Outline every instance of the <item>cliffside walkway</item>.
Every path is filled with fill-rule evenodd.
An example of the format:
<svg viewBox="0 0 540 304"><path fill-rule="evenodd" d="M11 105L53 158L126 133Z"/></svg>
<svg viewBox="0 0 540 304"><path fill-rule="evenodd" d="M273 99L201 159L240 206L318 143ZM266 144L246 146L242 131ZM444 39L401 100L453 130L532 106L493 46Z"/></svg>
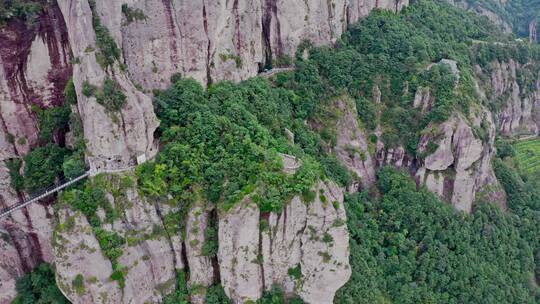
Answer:
<svg viewBox="0 0 540 304"><path fill-rule="evenodd" d="M293 71L296 69L293 67L286 67L282 68L274 68L270 70L265 71L257 75L265 78L268 78L278 73L283 72Z"/></svg>
<svg viewBox="0 0 540 304"><path fill-rule="evenodd" d="M59 183L33 195L21 202L10 207L0 210L0 218L6 217L12 213L40 200L48 196L58 192L74 184L79 181L91 176L94 176L100 173L118 173L130 170L136 166L130 166L130 167L118 169L107 170L103 170L99 172L94 172L88 171L81 175L75 178Z"/></svg>
<svg viewBox="0 0 540 304"><path fill-rule="evenodd" d="M3 209L0 213L0 218L7 216L12 213L23 208L44 198L54 193L58 192L67 187L81 180L86 178L90 175L89 172L85 172L85 173L77 177L67 181L58 185L55 185L19 203L7 208Z"/></svg>

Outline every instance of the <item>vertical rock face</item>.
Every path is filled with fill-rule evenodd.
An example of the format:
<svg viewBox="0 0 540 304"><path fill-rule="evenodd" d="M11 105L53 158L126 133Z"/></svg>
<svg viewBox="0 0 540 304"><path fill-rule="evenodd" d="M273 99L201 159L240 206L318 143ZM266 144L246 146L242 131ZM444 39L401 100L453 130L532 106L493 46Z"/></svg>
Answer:
<svg viewBox="0 0 540 304"><path fill-rule="evenodd" d="M189 212L186 225L186 252L188 264L190 272L189 281L189 285L191 288L198 287L209 287L214 281L214 271L212 261L209 257L204 255L203 248L206 241L205 237L206 229L208 228L210 212L202 202L198 202ZM192 295L191 300L192 303L204 303L204 293L198 293Z"/></svg>
<svg viewBox="0 0 540 304"><path fill-rule="evenodd" d="M384 1L362 0L336 0L328 1L316 0L302 1L280 0L249 1L245 0L224 1L142 0L122 1L115 0L106 2L96 1L97 8L103 22L111 32L117 43L122 48L124 60L133 82L147 90L169 87L171 75L178 74L194 78L206 84L212 81L225 80L239 81L254 76L264 66L281 57L294 55L297 47L302 41L308 39L317 45L329 44L337 40L349 24L368 14L373 8L381 8L398 11L408 4L408 0L390 0ZM129 14L138 10L142 13L136 17ZM82 2L78 0L74 4Z"/></svg>
<svg viewBox="0 0 540 304"><path fill-rule="evenodd" d="M121 37L126 63L134 81L149 89L167 87L170 83L170 77L177 73L187 77L192 77L204 83L225 79L236 81L245 79L256 74L263 59L262 50L261 28L262 8L260 2L240 0L234 1L210 1L146 0L148 1L137 1L127 6L131 9L141 9L144 13L144 18L128 22L119 10L123 1L113 1L112 5L117 8L118 15L108 20L116 20L114 28L119 30L116 36Z"/></svg>
<svg viewBox="0 0 540 304"><path fill-rule="evenodd" d="M534 70L534 67L521 65L513 60L507 62L495 62L491 63L491 73L487 75L490 79L490 83L484 83L484 87L490 87L492 94L488 98L491 103L500 107L496 115L496 124L503 135L538 135L540 128L540 121L537 117L540 112L540 70ZM531 83L520 83L518 80L522 75L529 74L527 81ZM486 75L480 68L477 68L477 74L482 75Z"/></svg>
<svg viewBox="0 0 540 304"><path fill-rule="evenodd" d="M0 146L0 150L5 149L20 155L27 153L31 147L35 146L37 139L37 131L36 114L31 110L32 105L43 107L62 104L64 87L71 74L70 53L68 42L69 41L62 15L57 6L52 3L37 20L35 24L31 26L22 21L14 20L0 30L0 119L2 123L1 137L10 139Z"/></svg>
<svg viewBox="0 0 540 304"><path fill-rule="evenodd" d="M332 303L336 291L347 282L351 274L351 269L349 263L349 238L346 223L346 216L343 204L343 193L334 183L320 183L316 189L317 193L315 200L307 206L306 229L302 232L301 263L302 276L299 280L299 293L306 303Z"/></svg>
<svg viewBox="0 0 540 304"><path fill-rule="evenodd" d="M18 202L21 196L11 188L9 171L6 163L11 159L22 157L36 146L38 130L37 116L32 107L45 108L62 104L64 87L71 74L70 53L67 33L62 15L56 4L50 4L33 25L27 25L24 21L13 20L0 29L0 208L8 207ZM37 204L23 210L13 213L11 217L0 219L0 233L10 240L9 244L0 245L4 249L0 263L1 282L0 291L0 302L4 303L12 296L14 291L5 290L22 272L13 269L28 271L43 261L52 261L51 235L52 237L51 209ZM1 264L3 262L15 263L19 266ZM13 258L16 253L17 259Z"/></svg>
<svg viewBox="0 0 540 304"><path fill-rule="evenodd" d="M70 43L73 55L80 62L73 67L73 80L77 92L79 113L83 122L84 136L87 142L87 153L90 167L97 170L121 168L134 163L136 157L143 155L150 159L157 152L154 141L153 134L158 125L153 109L151 98L138 90L126 74L124 74L117 63L105 70L97 61L96 54L98 48L96 44L96 37L92 23L93 12L86 0L74 1L67 1L59 0L59 5L65 18L68 32L71 38ZM126 105L117 113L111 113L92 96L85 96L82 92L85 83L99 87L103 86L104 80L109 77L117 82L127 98ZM115 30L120 17L113 14L117 11L115 5L109 5L101 1L96 1L96 13L102 22L111 29L111 34L114 38L116 34Z"/></svg>
<svg viewBox="0 0 540 304"><path fill-rule="evenodd" d="M0 252L2 253L2 257L0 260L0 304L8 304L16 296L15 285L16 278L23 275L24 271L21 260L8 232L0 230Z"/></svg>
<svg viewBox="0 0 540 304"><path fill-rule="evenodd" d="M279 0L265 0L265 25L269 34L268 40L270 49L274 58L278 58L285 55L294 55L296 48L303 40L309 40L318 45L332 43L341 35L346 26L348 3L344 0L329 1L315 0L301 1Z"/></svg>
<svg viewBox="0 0 540 304"><path fill-rule="evenodd" d="M244 303L258 299L264 291L275 285L281 286L287 293L300 295L306 303L332 303L336 291L347 282L351 274L349 262L348 232L346 226L346 216L343 205L343 191L333 183L320 182L314 189L316 196L314 201L306 204L298 197L293 198L281 214L270 213L261 215L257 206L247 198L233 209L219 216L219 245L218 259L220 267L221 282L227 295L236 303Z"/></svg>
<svg viewBox="0 0 540 304"><path fill-rule="evenodd" d="M473 208L473 203L478 196L486 197L491 202L505 209L505 196L494 174L491 164L491 159L494 154L495 127L489 112L485 110L478 110L469 120L459 115L455 115L439 127L440 131L435 134L428 133L421 138L419 150L421 153L426 150L430 141L434 141L437 146L436 150L427 156L416 174L418 183L425 184L428 189L449 201L456 209L470 213ZM474 132L479 128L485 128L485 137L481 140Z"/></svg>
<svg viewBox="0 0 540 304"><path fill-rule="evenodd" d="M110 277L113 271L111 263L102 253L98 241L93 233L92 228L84 216L79 212L74 212L68 209L63 209L59 214L59 227L56 231L54 243L55 253L55 262L56 270L58 274L57 281L59 287L69 300L73 303L120 303L121 299L121 295L117 281L111 281ZM76 276L82 275L84 279L84 292L77 291L73 288L72 283Z"/></svg>
<svg viewBox="0 0 540 304"><path fill-rule="evenodd" d="M349 24L353 23L357 21L361 18L369 14L372 10L376 8L385 9L397 12L409 5L409 0L384 0L380 1L364 0L351 0L347 1L347 5L346 16Z"/></svg>
<svg viewBox="0 0 540 304"><path fill-rule="evenodd" d="M341 113L336 125L336 129L338 133L335 151L337 157L350 171L355 173L360 179L361 185L366 188L374 184L375 180L375 165L370 152L369 152L367 140L363 130L361 130L358 120L356 107L353 100L349 98L343 98L337 101L336 107Z"/></svg>
<svg viewBox="0 0 540 304"><path fill-rule="evenodd" d="M537 42L538 41L537 30L537 23L536 19L534 20L532 20L529 24L529 39L531 43Z"/></svg>
<svg viewBox="0 0 540 304"><path fill-rule="evenodd" d="M112 280L113 266L102 250L96 236L96 229L89 225L85 217L77 212L65 211L59 215L59 224L56 229L54 246L59 285L73 303L150 303L160 302L163 296L171 292L175 287L177 264L176 257L181 256L182 244L174 244L175 236L168 235L161 217L162 211L145 199L140 197L135 189L128 187L108 197L112 208L119 212L119 218L111 223L107 221L103 210L97 212L103 223L98 229L108 232L114 232L125 240L125 244L118 248L121 253L117 261L124 271L123 286ZM71 284L77 275L82 275L85 283L85 290L75 290ZM118 178L128 179L130 175L121 177L105 177L117 188Z"/></svg>
<svg viewBox="0 0 540 304"><path fill-rule="evenodd" d="M259 221L260 213L258 207L248 198L236 206L233 210L220 217L219 222L219 241L218 260L220 267L221 281L226 294L236 303L244 303L249 300L253 301L259 298L262 294L262 276L261 269L258 263L259 245Z"/></svg>

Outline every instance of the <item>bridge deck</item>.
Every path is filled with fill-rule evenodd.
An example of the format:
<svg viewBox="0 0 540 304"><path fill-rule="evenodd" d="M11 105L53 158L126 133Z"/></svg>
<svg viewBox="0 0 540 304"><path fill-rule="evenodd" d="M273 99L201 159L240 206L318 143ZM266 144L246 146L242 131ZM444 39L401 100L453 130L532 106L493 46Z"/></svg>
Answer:
<svg viewBox="0 0 540 304"><path fill-rule="evenodd" d="M94 176L98 174L97 172L92 172L88 171L83 174L77 177L62 183L58 185L55 185L39 193L32 196L24 201L4 209L0 210L0 218L5 217L12 213L25 207L42 199L46 197L62 190L72 185L77 182L90 176ZM130 170L136 166L132 166L126 168L110 170L105 170L98 173L118 173Z"/></svg>

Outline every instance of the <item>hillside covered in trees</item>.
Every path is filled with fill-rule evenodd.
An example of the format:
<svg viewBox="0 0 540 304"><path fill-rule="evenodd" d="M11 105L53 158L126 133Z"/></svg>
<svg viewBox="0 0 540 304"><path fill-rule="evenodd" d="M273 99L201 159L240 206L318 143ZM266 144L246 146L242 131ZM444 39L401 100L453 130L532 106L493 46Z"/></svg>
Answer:
<svg viewBox="0 0 540 304"><path fill-rule="evenodd" d="M537 32L540 27L540 2L537 0L515 0L509 1L487 0L463 0L461 1L453 1L456 3L472 7L473 8L482 10L486 9L492 12L511 27L516 34L520 37L529 37L530 31L529 25L535 20Z"/></svg>
<svg viewBox="0 0 540 304"><path fill-rule="evenodd" d="M83 172L89 157L81 115L81 103L91 100L128 134L122 110L143 107L132 102L151 93L153 110L160 123L155 132L157 155L126 174L101 174L61 192L47 217L53 222L52 243L55 265L43 264L17 280L15 303L80 303L139 300L134 294L146 287L153 292L148 301L171 303L216 303L300 304L317 292L309 283L320 272L345 273L347 283L337 290L333 303L540 303L540 171L538 149L538 101L529 96L540 96L540 46L503 32L487 18L440 0L415 0L398 13L379 8L352 25L332 45L319 46L305 39L293 55L282 54L267 66L292 66L291 70L268 77L254 77L241 81L215 81L206 86L180 73L173 76L168 87L147 91L138 84L133 95L125 89L127 80L117 77L126 70L119 47L97 14L94 0L89 7L99 47L87 47L86 53L94 53L104 71L102 87L89 83L90 77L68 81L63 93L65 104L31 110L38 120L37 144L24 156L6 160L11 187L17 194L32 193ZM536 0L511 0L504 5L483 0L469 4L486 6L512 25L518 35L528 35L528 25L540 8ZM0 3L0 27L14 18L33 20L42 8L30 0ZM458 175L464 171L470 179L470 210L458 209L452 195L460 186ZM519 111L518 124L505 133L502 129L509 116L507 111L529 107L529 117ZM334 256L341 240L347 242L348 264ZM232 60L238 70L245 63L237 56L223 53L222 62ZM422 177L420 169L441 181L439 190ZM147 22L145 12L141 10L131 22ZM88 63L78 57L77 72ZM100 262L99 273L86 265ZM499 85L509 73L510 84ZM306 254L305 244L316 244ZM124 14L135 10L123 5ZM230 268L223 266L231 254ZM298 249L298 255L283 253ZM261 285L254 293L248 288Z"/></svg>

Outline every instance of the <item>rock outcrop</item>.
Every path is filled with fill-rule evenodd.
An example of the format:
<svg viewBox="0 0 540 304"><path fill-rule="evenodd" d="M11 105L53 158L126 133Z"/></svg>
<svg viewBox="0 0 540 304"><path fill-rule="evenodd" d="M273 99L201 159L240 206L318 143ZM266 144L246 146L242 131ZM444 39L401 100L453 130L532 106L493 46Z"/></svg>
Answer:
<svg viewBox="0 0 540 304"><path fill-rule="evenodd" d="M340 113L339 117L336 123L335 127L337 134L337 140L335 150L337 158L352 172L360 179L360 183L363 188L367 188L374 184L375 180L375 165L370 152L368 148L368 144L365 133L361 128L359 122L355 103L351 98L347 97L336 99L336 108Z"/></svg>
<svg viewBox="0 0 540 304"><path fill-rule="evenodd" d="M420 153L425 151L431 142L437 146L436 150L425 158L423 164L416 173L417 181L420 185L425 185L428 189L449 201L456 209L470 213L473 208L473 203L479 194L488 197L490 202L505 208L505 198L504 193L495 176L491 164L491 160L494 154L495 127L488 111L484 110L478 110L477 114L472 116L469 123L466 118L456 114L438 127L439 131L433 130L422 137L419 148ZM484 138L479 138L479 132L484 132Z"/></svg>
<svg viewBox="0 0 540 304"><path fill-rule="evenodd" d="M84 215L79 212L74 212L68 209L64 209L58 214L59 220L59 226L55 234L54 246L55 250L55 260L56 270L58 274L57 281L59 287L70 301L74 303L119 303L121 299L120 289L117 281L111 281L110 277L113 272L111 263L104 255L90 225ZM76 290L72 285L72 283L78 275L82 276L84 283L84 289Z"/></svg>
<svg viewBox="0 0 540 304"><path fill-rule="evenodd" d="M87 1L69 1L59 0L58 3L66 22L68 32L70 36L70 44L73 55L78 61L73 68L73 82L77 91L78 109L83 124L84 134L89 164L91 168L97 170L121 168L134 164L137 157L143 155L147 158L151 158L158 152L152 135L159 124L154 113L151 98L138 90L126 74L122 72L118 62L109 67L105 67L98 63L96 37L92 19L94 14ZM126 104L120 111L113 113L97 102L96 97L83 94L83 86L90 85L102 87L106 78L114 79L127 98ZM114 28L111 24L113 16L106 15L115 12L115 6L101 1L96 1L96 13L102 22L112 28L111 33L114 37Z"/></svg>
<svg viewBox="0 0 540 304"><path fill-rule="evenodd" d="M210 287L214 282L214 271L212 259L204 254L203 247L206 242L206 232L210 223L210 208L204 203L199 201L192 207L188 213L186 227L186 240L185 244L186 252L186 256L189 268L189 287L193 288L200 287ZM191 302L195 304L200 303L204 303L204 292L197 292L191 296ZM204 290L202 288L197 289Z"/></svg>
<svg viewBox="0 0 540 304"><path fill-rule="evenodd" d="M212 220L213 210L202 201L193 202L186 217L185 235L178 230L178 235L170 234L162 218L175 209L160 208L147 199L139 196L131 186L126 187L130 178L129 174L121 176L98 176L100 187L115 189L114 195L106 195L111 209L119 215L113 219L101 207L97 213L101 223L98 227L91 225L85 216L65 205L58 214L58 222L53 240L54 256L59 287L73 303L135 303L160 302L175 286L175 274L177 270L189 270L188 287L192 289L191 303L204 303L205 288L217 282L222 284L227 295L237 304L260 298L263 292L276 285L281 286L289 296L299 295L308 303L332 303L335 292L346 283L350 275L348 235L344 205L343 190L332 182L320 182L313 187L314 197L313 202L303 202L299 196L294 197L281 213L262 214L249 196L228 211L217 212L217 219ZM216 225L219 244L216 261L204 254L208 225ZM107 249L102 248L110 239L104 240L102 235L112 233L124 240L122 245ZM21 275L16 262L14 266L0 264L4 272L10 271ZM112 279L119 268L123 274L121 281ZM9 288L15 275L9 275L5 289ZM78 276L83 280L83 287L73 284ZM111 253L104 250L116 250L117 258L111 260ZM177 243L182 234L184 240Z"/></svg>
<svg viewBox="0 0 540 304"><path fill-rule="evenodd" d="M98 177L106 181L99 186L107 185L115 195L107 195L112 208L119 215L112 222L105 214L104 210L97 211L102 223L98 229L91 226L83 215L78 212L70 211L67 205L59 215L59 223L55 232L54 246L59 286L73 303L135 303L158 302L174 289L176 281L176 269L183 269L183 264L176 261L177 257L182 255L182 244L173 244L177 238L168 234L160 214L167 212L160 210L151 202L139 196L135 188L126 185L131 178L129 172L128 175L120 176ZM98 234L114 233L124 240L123 245L114 249L121 253L114 262L119 263L123 273L123 279L115 281L112 278L115 270L109 255L102 247ZM84 280L84 290L72 287L72 281L80 274Z"/></svg>
<svg viewBox="0 0 540 304"><path fill-rule="evenodd" d="M172 75L179 74L197 79L203 83L225 79L237 81L254 76L263 67L284 56L293 56L298 45L307 38L317 45L328 44L337 40L349 24L368 14L373 8L382 8L397 11L408 4L408 0L373 1L369 0L337 0L329 1L311 0L302 2L286 0L249 1L245 0L208 2L202 1L153 0L124 2L119 0L106 2L96 1L98 13L116 41L123 51L124 60L133 82L148 90L168 87ZM129 14L139 11L139 15L134 17ZM77 6L86 0L74 1Z"/></svg>
<svg viewBox="0 0 540 304"><path fill-rule="evenodd" d="M504 19L494 11L495 8L480 2L476 2L465 0L448 0L449 3L465 10L468 10L480 15L487 17L488 19L506 33L512 33L512 27L508 20ZM508 2L504 0L498 0L495 4L501 8Z"/></svg>
<svg viewBox="0 0 540 304"><path fill-rule="evenodd" d="M279 285L289 295L297 294L308 303L332 303L335 292L348 281L350 275L348 233L346 226L346 216L343 204L343 191L333 182L320 182L314 189L316 196L313 202L303 202L300 197L294 197L290 203L286 205L282 213L261 214L258 208L248 197L231 210L219 216L219 237L220 243L218 257L222 284L227 295L236 303L244 303L258 299L264 290L269 290L272 286Z"/></svg>
<svg viewBox="0 0 540 304"><path fill-rule="evenodd" d="M50 5L32 26L16 19L0 29L0 208L11 206L19 201L21 195L10 187L10 175L6 163L11 160L22 157L38 144L38 132L37 115L32 107L46 108L62 104L64 88L71 74L70 51L67 34L61 13L56 5ZM29 270L43 260L52 261L51 240L50 208L36 205L15 213L10 219L0 219L0 228L7 231L19 253L24 270Z"/></svg>
<svg viewBox="0 0 540 304"><path fill-rule="evenodd" d="M484 108L477 108L471 111L470 118L456 112L447 121L437 125L430 125L424 130L417 149L419 155L412 156L401 146L388 149L380 139L381 130L378 126L373 134L379 138L376 145L376 153L370 152L363 131L359 128L355 106L345 98L339 98L336 105L338 110L337 130L337 143L334 152L342 164L361 178L363 188L368 188L375 182L375 169L388 165L406 169L416 176L417 184L426 187L450 203L457 209L470 213L474 208L473 204L476 199L482 198L505 209L506 197L494 174L491 163L495 153L494 147L496 128L491 112ZM412 105L425 113L429 111L435 100L428 88L418 88ZM375 89L374 98L378 98L378 89ZM371 158L374 153L376 158Z"/></svg>
<svg viewBox="0 0 540 304"><path fill-rule="evenodd" d="M151 100L151 90L167 88L174 74L195 78L205 84L222 79L237 81L254 76L265 66L286 56L293 56L299 43L307 38L317 45L330 44L336 41L349 24L368 14L374 7L397 11L408 4L407 0L385 1L360 0L312 1L299 2L284 0L248 1L199 1L157 0L119 1L58 0L50 2L33 27L19 20L12 20L0 32L0 207L7 207L19 201L22 194L11 189L7 160L21 158L38 144L39 125L32 107L36 105L44 108L64 104L63 92L69 77L74 81L78 103L74 109L81 118L87 150L86 161L93 171L130 167L137 161L151 158L158 152L153 135L158 125ZM55 214L51 207L35 204L0 221L0 229L7 231L10 239L9 252L16 252L19 259L17 271L1 264L3 302L14 296L12 281L24 271L28 271L43 261L54 262L58 268L60 285L73 302L139 302L159 300L171 287L175 269L183 269L185 262L194 270L208 266L210 262L199 255L200 246L187 250L187 259L182 253L184 242L179 234L155 239L147 239L133 246L127 246L118 261L128 268L123 289L116 281L111 281L112 266L98 249L97 240L91 231L91 227L78 212L71 211ZM165 211L142 202L133 191L128 195L131 206L125 210L121 221L104 228L125 233L133 228L142 233L161 224L159 215ZM106 79L112 79L126 97L126 104L119 112L111 113L93 97L83 93L83 87L88 84L100 88ZM102 66L96 56L99 52L93 20L98 17L122 52L118 60L109 66ZM214 279L207 270L202 277L190 276L190 284L207 286ZM84 275L86 288L84 294L70 286L78 274ZM54 220L62 227L73 220L78 223L70 229L58 231L53 242ZM302 293L308 299L318 281L311 279L304 284L307 289ZM348 275L344 275L327 289L329 297ZM200 231L186 236L200 242L203 235ZM273 281L280 282L285 273L281 269ZM192 225L203 225L204 220L192 220ZM306 266L306 271L314 271L314 266ZM343 257L336 253L336 259Z"/></svg>
<svg viewBox="0 0 540 304"><path fill-rule="evenodd" d="M16 278L24 274L24 269L17 250L14 245L8 232L0 230L0 252L2 252L2 257L0 260L0 304L8 304L16 296L15 285Z"/></svg>
<svg viewBox="0 0 540 304"><path fill-rule="evenodd" d="M489 92L485 94L495 110L496 120L497 127L503 135L538 135L540 131L540 88L540 69L535 68L534 64L523 65L513 60L506 62L500 62L496 61L491 63L489 68L490 72L484 71L479 67L475 68L479 79L489 79L489 81L484 81L480 87L489 88Z"/></svg>
<svg viewBox="0 0 540 304"><path fill-rule="evenodd" d="M529 23L529 40L531 43L538 42L537 27L538 29L536 18Z"/></svg>

